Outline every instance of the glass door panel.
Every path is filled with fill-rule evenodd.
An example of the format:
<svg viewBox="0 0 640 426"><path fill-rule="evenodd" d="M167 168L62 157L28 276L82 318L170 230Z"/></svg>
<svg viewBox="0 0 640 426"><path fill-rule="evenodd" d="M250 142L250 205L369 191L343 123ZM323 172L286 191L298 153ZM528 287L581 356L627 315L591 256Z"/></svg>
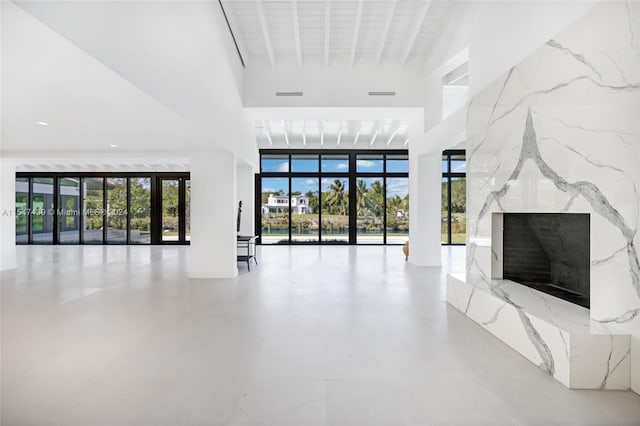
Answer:
<svg viewBox="0 0 640 426"><path fill-rule="evenodd" d="M107 178L106 186L107 192L107 205L106 209L107 217L107 244L126 244L127 240L127 183L126 178L120 177Z"/></svg>
<svg viewBox="0 0 640 426"><path fill-rule="evenodd" d="M130 194L129 198L130 202L129 211L129 220L130 244L150 244L151 240L151 178L147 177L136 177L129 179Z"/></svg>
<svg viewBox="0 0 640 426"><path fill-rule="evenodd" d="M357 231L356 240L358 244L384 244L384 186L382 177L375 178L358 178L356 182L357 221Z"/></svg>
<svg viewBox="0 0 640 426"><path fill-rule="evenodd" d="M441 226L442 244L450 244L449 237L449 224L448 191L449 185L448 178L442 178L441 208Z"/></svg>
<svg viewBox="0 0 640 426"><path fill-rule="evenodd" d="M80 240L80 178L66 178L58 178L58 238L60 244L79 244Z"/></svg>
<svg viewBox="0 0 640 426"><path fill-rule="evenodd" d="M105 213L104 204L104 179L100 177L88 177L82 179L82 187L83 209L84 218L83 225L83 240L84 244L103 244L103 238L104 214Z"/></svg>
<svg viewBox="0 0 640 426"><path fill-rule="evenodd" d="M450 182L451 188L451 198L450 202L451 208L451 244L465 244L466 240L466 178L461 178L453 177ZM452 158L452 168L454 162Z"/></svg>
<svg viewBox="0 0 640 426"><path fill-rule="evenodd" d="M291 239L292 243L307 243L309 242L318 243L319 239L319 228L320 224L319 219L318 201L319 189L319 178L292 178L291 183L292 187L291 196L292 207L291 230Z"/></svg>
<svg viewBox="0 0 640 426"><path fill-rule="evenodd" d="M328 178L322 178L321 197L321 240L326 243L349 243L349 197L348 178Z"/></svg>
<svg viewBox="0 0 640 426"><path fill-rule="evenodd" d="M161 189L162 193L161 196L162 230L162 242L178 242L180 233L179 200L179 189L180 179L161 179Z"/></svg>
<svg viewBox="0 0 640 426"><path fill-rule="evenodd" d="M270 244L287 243L289 239L289 183L288 178L262 178L261 209L261 217L262 235L261 240L262 244Z"/></svg>
<svg viewBox="0 0 640 426"><path fill-rule="evenodd" d="M32 207L31 217L32 223L32 235L34 244L53 244L53 238L54 199L53 192L54 181L53 177L33 177L33 184Z"/></svg>
<svg viewBox="0 0 640 426"><path fill-rule="evenodd" d="M387 178L386 193L386 220L387 244L403 244L408 240L409 232L409 182L408 178Z"/></svg>
<svg viewBox="0 0 640 426"><path fill-rule="evenodd" d="M29 214L28 210L29 206L29 178L16 178L15 220L16 226L16 244L28 244L28 220Z"/></svg>

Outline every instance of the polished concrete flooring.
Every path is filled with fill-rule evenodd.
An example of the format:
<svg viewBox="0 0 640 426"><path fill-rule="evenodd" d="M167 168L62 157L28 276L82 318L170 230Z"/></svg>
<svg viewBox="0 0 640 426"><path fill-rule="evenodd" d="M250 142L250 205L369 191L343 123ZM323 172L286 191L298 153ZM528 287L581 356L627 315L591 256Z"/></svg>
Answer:
<svg viewBox="0 0 640 426"><path fill-rule="evenodd" d="M297 425L473 425L564 424L587 425L640 424L640 395L617 391L571 391L443 302L445 271L463 271L464 248L443 248L444 268L418 268L405 263L400 247L283 247L261 247L258 265L249 272L241 264L239 278L224 280L188 280L184 269L190 253L188 247L108 247L20 246L18 270L2 273L2 354L1 425Z"/></svg>

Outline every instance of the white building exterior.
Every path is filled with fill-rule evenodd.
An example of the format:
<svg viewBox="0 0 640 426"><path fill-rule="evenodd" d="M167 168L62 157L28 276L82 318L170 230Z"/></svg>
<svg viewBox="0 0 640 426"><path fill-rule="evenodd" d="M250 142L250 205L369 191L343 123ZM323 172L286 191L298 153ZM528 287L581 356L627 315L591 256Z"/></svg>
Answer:
<svg viewBox="0 0 640 426"><path fill-rule="evenodd" d="M289 196L282 193L278 194L280 195L270 194L268 198L267 203L262 205L262 213L281 213L287 211L289 207ZM295 196L291 195L291 207L294 213L301 214L312 214L312 209L309 204L309 198L304 195L297 195Z"/></svg>

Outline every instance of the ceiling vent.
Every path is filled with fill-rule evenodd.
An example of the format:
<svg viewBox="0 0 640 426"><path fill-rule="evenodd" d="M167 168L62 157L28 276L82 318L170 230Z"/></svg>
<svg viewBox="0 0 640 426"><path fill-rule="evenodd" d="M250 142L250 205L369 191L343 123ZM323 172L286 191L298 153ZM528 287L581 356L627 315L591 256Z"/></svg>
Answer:
<svg viewBox="0 0 640 426"><path fill-rule="evenodd" d="M367 93L370 96L395 96L396 94L396 92L392 91L383 92L379 91L372 91Z"/></svg>
<svg viewBox="0 0 640 426"><path fill-rule="evenodd" d="M276 96L293 97L299 97L303 96L303 92L276 92L275 94Z"/></svg>

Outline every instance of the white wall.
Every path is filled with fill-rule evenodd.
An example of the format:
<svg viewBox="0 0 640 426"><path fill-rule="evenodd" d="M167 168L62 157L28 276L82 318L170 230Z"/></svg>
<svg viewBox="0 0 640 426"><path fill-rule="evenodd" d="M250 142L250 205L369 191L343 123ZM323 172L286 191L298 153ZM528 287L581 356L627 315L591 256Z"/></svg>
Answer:
<svg viewBox="0 0 640 426"><path fill-rule="evenodd" d="M423 103L424 79L421 69L389 66L357 66L353 67L336 65L328 68L321 66L311 66L304 68L293 67L289 68L250 67L246 69L244 84L244 107L251 107L421 107ZM276 91L300 91L305 94L301 97L275 97ZM368 96L368 91L396 92L396 96Z"/></svg>
<svg viewBox="0 0 640 426"><path fill-rule="evenodd" d="M236 242L237 195L236 160L235 154L227 151L207 151L194 153L191 160L191 249L191 260L188 273L190 278L231 278L238 275L236 254L237 250Z"/></svg>
<svg viewBox="0 0 640 426"><path fill-rule="evenodd" d="M470 77L470 97L481 90L522 59L592 8L598 1L586 0L573 2L563 1L512 1L456 2L451 21L446 24L437 43L431 49L431 53L425 65L424 73L429 94L425 98L425 130L429 130L442 122L442 95L441 91L442 77L454 68L454 61L465 51L469 61ZM456 133L463 132L464 128L452 130Z"/></svg>
<svg viewBox="0 0 640 426"><path fill-rule="evenodd" d="M409 185L410 197L410 232L409 241L410 245L409 262L417 266L441 266L441 206L440 202L441 192L441 152L418 155L410 151L409 159L410 165L409 175L410 179Z"/></svg>

